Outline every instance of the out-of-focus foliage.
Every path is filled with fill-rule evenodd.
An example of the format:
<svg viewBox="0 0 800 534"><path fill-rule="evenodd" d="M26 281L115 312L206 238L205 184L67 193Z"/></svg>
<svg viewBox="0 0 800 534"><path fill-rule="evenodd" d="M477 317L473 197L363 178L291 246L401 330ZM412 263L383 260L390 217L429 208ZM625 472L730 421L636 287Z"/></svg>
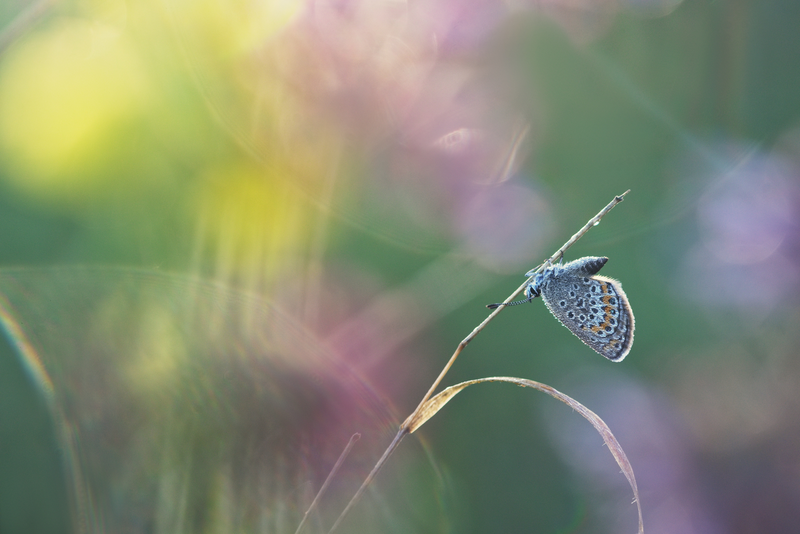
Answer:
<svg viewBox="0 0 800 534"><path fill-rule="evenodd" d="M463 352L447 383L494 375L519 376L553 385L604 417L624 448L637 475L647 532L793 532L798 522L800 438L797 422L800 177L800 4L792 0L389 1L263 0L9 1L0 5L0 316L8 342L0 353L0 532L293 532L352 433L362 434L304 529L324 533L401 421L411 412L457 343L485 317L484 303L500 301L522 282L522 274L546 257L617 193L633 192L567 254L609 256L602 274L621 280L636 315L636 342L624 364L604 362L555 322L539 302L506 310ZM592 429L567 409L514 388L477 388L449 405L420 431L425 447L409 439L343 528L355 531L437 532L634 532L636 520L625 480Z"/></svg>

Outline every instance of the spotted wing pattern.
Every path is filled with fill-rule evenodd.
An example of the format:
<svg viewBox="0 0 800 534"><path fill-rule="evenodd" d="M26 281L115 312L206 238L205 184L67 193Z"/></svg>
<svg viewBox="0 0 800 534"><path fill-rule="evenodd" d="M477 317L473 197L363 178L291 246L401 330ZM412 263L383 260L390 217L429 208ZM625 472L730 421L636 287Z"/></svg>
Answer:
<svg viewBox="0 0 800 534"><path fill-rule="evenodd" d="M585 258L567 264L550 275L540 288L542 298L550 311L560 322L587 345L600 354L612 361L621 361L629 352L633 343L634 319L628 299L617 280L601 276L585 276L587 262L582 260L595 261L599 258ZM596 264L588 263L592 271L597 272L605 261L595 269Z"/></svg>

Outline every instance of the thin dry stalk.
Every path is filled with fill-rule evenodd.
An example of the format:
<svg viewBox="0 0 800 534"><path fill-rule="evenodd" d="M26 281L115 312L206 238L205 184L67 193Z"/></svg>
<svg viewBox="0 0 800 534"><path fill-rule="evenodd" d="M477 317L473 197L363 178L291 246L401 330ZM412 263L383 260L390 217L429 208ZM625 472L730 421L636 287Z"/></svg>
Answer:
<svg viewBox="0 0 800 534"><path fill-rule="evenodd" d="M538 267L531 276L508 297L503 301L503 305L499 306L465 338L460 343L448 362L412 414L406 420L400 428L406 428L410 420L414 419L421 408L428 401L440 384L460 353L505 306L504 305L512 301L518 294L524 290L531 280L546 264L554 263L563 257L564 253L594 226L596 226L605 215L618 204L624 200L624 196L631 191L629 190L617 196L605 207L592 218L549 258Z"/></svg>
<svg viewBox="0 0 800 534"><path fill-rule="evenodd" d="M540 265L524 283L518 288L465 338L461 341L455 351L416 408L400 427L397 434L387 449L368 475L356 493L334 523L327 534L333 534L352 507L358 500L404 437L421 425L422 412L429 408L428 402L461 352L509 302L525 289L531 279L547 265L555 262L562 258L566 251L594 226L598 224L602 218L618 204L623 201L625 196L631 191L629 190L617 196L592 218L548 259Z"/></svg>

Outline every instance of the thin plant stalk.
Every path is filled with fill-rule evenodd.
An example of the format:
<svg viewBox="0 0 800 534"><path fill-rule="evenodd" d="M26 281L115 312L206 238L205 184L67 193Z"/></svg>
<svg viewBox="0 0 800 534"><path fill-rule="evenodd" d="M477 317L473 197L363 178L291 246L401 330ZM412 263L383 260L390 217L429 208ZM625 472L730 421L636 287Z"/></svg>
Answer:
<svg viewBox="0 0 800 534"><path fill-rule="evenodd" d="M300 534L308 518L310 512L316 507L317 503L322 497L336 474L354 445L360 438L360 434L356 433L351 436L351 437L347 445L328 475L322 486L309 506L295 532L295 534Z"/></svg>
<svg viewBox="0 0 800 534"><path fill-rule="evenodd" d="M594 226L596 226L605 215L618 204L623 201L629 190L616 197L596 215L592 218L549 258L536 269L531 276L506 299L464 339L460 342L457 348L417 407L401 426L401 430L408 426L409 421L414 419L424 404L428 401L440 384L460 353L509 302L513 301L519 293L523 291L533 277L547 264L554 263L563 257L564 253Z"/></svg>
<svg viewBox="0 0 800 534"><path fill-rule="evenodd" d="M358 500L404 437L417 427L420 414L435 391L441 383L459 355L463 350L509 302L513 301L519 293L523 291L533 277L543 269L545 265L554 263L563 257L564 253L594 226L596 226L604 216L623 200L630 190L614 197L614 199L592 218L549 258L538 267L524 283L520 286L461 341L452 355L415 410L403 423L389 446L378 461L328 532L328 534L333 534L353 506Z"/></svg>

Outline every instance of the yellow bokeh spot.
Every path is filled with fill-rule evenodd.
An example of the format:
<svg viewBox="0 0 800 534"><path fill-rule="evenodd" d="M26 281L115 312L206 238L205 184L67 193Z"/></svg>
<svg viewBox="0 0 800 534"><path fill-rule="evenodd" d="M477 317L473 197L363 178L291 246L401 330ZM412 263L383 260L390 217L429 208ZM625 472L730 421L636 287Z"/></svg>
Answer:
<svg viewBox="0 0 800 534"><path fill-rule="evenodd" d="M134 46L116 28L81 19L61 19L42 32L32 35L11 50L0 67L0 148L4 162L10 169L9 175L19 189L36 198L51 200L66 196L73 197L91 192L106 175L103 171L115 164L114 158L124 131L145 110L151 95L151 88Z"/></svg>
<svg viewBox="0 0 800 534"><path fill-rule="evenodd" d="M238 278L255 286L270 282L280 275L277 270L291 261L287 261L298 249L302 249L308 234L309 217L307 203L298 198L297 191L279 171L245 163L235 163L208 171L195 198L193 209L199 214L205 251L211 255L217 276Z"/></svg>

